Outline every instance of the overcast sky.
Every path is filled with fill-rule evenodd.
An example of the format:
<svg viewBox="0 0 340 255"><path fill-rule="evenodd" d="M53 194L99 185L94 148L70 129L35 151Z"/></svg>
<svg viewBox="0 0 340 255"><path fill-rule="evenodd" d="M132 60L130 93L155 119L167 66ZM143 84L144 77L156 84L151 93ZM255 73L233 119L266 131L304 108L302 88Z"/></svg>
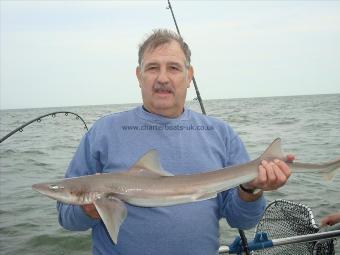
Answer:
<svg viewBox="0 0 340 255"><path fill-rule="evenodd" d="M141 102L140 92L135 74L138 46L147 33L156 28L169 28L175 30L170 11L166 9L167 1L1 1L0 53L1 61L0 109L84 105L111 104ZM340 1L247 1L171 1L183 37L191 47L196 79L203 99L273 96L334 93L340 93ZM192 85L188 99L194 98L194 90Z"/></svg>

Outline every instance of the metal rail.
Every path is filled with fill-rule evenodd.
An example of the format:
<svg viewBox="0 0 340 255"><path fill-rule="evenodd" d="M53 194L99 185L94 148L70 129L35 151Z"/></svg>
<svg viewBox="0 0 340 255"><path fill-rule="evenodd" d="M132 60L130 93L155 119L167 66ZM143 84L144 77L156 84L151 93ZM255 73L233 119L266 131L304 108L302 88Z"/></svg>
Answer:
<svg viewBox="0 0 340 255"><path fill-rule="evenodd" d="M278 246L296 243L315 242L313 241L324 240L335 239L340 236L340 230L331 230L331 231L302 235L294 236L283 238L269 240L266 233L262 232L256 234L254 240L248 243L248 247L250 251L260 250ZM242 254L244 251L242 247L242 241L240 237L237 237L233 243L229 246L221 246L219 249L219 254Z"/></svg>

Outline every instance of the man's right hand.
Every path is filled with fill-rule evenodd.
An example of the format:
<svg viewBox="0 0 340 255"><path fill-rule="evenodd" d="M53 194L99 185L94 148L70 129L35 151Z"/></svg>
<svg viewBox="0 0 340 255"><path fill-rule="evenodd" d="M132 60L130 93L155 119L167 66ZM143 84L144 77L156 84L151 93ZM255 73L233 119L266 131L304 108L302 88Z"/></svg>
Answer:
<svg viewBox="0 0 340 255"><path fill-rule="evenodd" d="M86 214L90 217L94 219L99 219L101 218L95 206L93 205L95 204L86 204L81 206Z"/></svg>

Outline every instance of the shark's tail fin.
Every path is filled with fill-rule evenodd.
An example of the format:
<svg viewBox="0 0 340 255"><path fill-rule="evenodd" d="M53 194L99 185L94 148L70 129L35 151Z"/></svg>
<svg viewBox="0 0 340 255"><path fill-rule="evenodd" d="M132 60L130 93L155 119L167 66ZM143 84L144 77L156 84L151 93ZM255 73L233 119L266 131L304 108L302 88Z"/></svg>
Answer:
<svg viewBox="0 0 340 255"><path fill-rule="evenodd" d="M340 168L340 158L336 160L327 164L327 166L323 174L324 179L329 181L333 179L337 172Z"/></svg>
<svg viewBox="0 0 340 255"><path fill-rule="evenodd" d="M281 144L281 140L280 138L276 138L269 146L265 151L260 157L261 160L269 160L280 159L285 161L286 159L286 157L282 150Z"/></svg>
<svg viewBox="0 0 340 255"><path fill-rule="evenodd" d="M307 172L305 171L312 172L321 173L325 180L332 180L336 173L340 168L340 158L336 160L321 164L303 163L292 161L287 160L286 155L283 153L281 145L281 139L277 137L259 158L261 160L265 160L270 161L275 159L279 159L284 161L291 167L294 172Z"/></svg>
<svg viewBox="0 0 340 255"><path fill-rule="evenodd" d="M337 172L337 170L340 170L340 157L339 159L321 164L306 163L294 162L293 162L289 164L294 170L294 172L303 173L307 171L316 173L320 173L322 174L324 179L329 181L333 179Z"/></svg>

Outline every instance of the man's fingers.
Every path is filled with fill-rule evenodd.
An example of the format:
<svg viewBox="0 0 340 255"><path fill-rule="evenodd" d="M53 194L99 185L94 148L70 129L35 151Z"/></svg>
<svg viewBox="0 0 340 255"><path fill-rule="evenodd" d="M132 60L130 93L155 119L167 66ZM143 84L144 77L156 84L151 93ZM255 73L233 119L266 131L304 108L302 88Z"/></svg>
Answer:
<svg viewBox="0 0 340 255"><path fill-rule="evenodd" d="M289 178L291 174L291 171L287 164L281 160L276 159L275 161L274 159L274 161L278 167L279 167L282 172L286 177L287 178Z"/></svg>
<svg viewBox="0 0 340 255"><path fill-rule="evenodd" d="M85 204L87 205L82 205L83 210L84 210L87 215L94 219L99 219L100 217L99 213L97 212L96 207L92 204Z"/></svg>
<svg viewBox="0 0 340 255"><path fill-rule="evenodd" d="M291 174L290 170L287 164L284 162L280 160L274 160L274 162L268 162L264 159L259 167L259 172L258 176L256 180L257 187L266 190L271 190L276 189L284 185Z"/></svg>
<svg viewBox="0 0 340 255"><path fill-rule="evenodd" d="M327 217L322 218L321 222L321 226L329 225L333 225L339 223L340 223L340 212L336 213L335 213L325 216Z"/></svg>
<svg viewBox="0 0 340 255"><path fill-rule="evenodd" d="M261 164L259 167L258 175L257 180L256 178L259 188L264 186L266 184L267 180L267 175L266 170Z"/></svg>
<svg viewBox="0 0 340 255"><path fill-rule="evenodd" d="M283 186L286 182L288 177L285 174L279 167L278 165L274 164L274 166L273 167L276 178L276 182L275 182L274 186L276 186L276 188Z"/></svg>
<svg viewBox="0 0 340 255"><path fill-rule="evenodd" d="M268 186L269 186L273 185L276 181L277 178L275 172L275 164L271 162L270 162L267 167L267 172L268 182Z"/></svg>
<svg viewBox="0 0 340 255"><path fill-rule="evenodd" d="M286 156L286 160L289 162L293 162L295 160L295 156L293 154L289 154Z"/></svg>
<svg viewBox="0 0 340 255"><path fill-rule="evenodd" d="M266 171L267 179L267 186L270 186L274 181L275 183L276 177L273 167L274 165L272 162L268 163L268 162L264 160L263 159L262 164L264 167Z"/></svg>
<svg viewBox="0 0 340 255"><path fill-rule="evenodd" d="M259 165L258 171L258 175L253 181L249 183L249 186L265 190L274 190L284 185L291 174L290 168L289 167L284 161L276 159L274 162L269 162L265 160L262 160L261 165Z"/></svg>
<svg viewBox="0 0 340 255"><path fill-rule="evenodd" d="M325 227L323 226L329 225L329 221L328 217L326 217L322 219L320 223L320 227Z"/></svg>

